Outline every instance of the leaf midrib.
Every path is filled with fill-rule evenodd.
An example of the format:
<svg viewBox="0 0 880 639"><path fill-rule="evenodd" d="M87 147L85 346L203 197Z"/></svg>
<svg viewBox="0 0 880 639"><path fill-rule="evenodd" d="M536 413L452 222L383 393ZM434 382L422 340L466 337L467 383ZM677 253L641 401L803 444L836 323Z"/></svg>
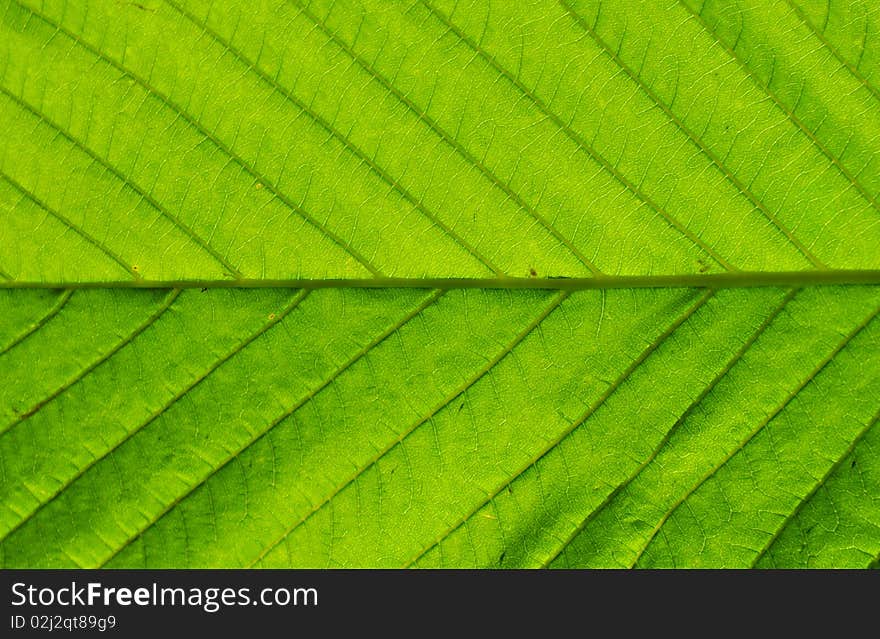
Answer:
<svg viewBox="0 0 880 639"><path fill-rule="evenodd" d="M743 271L716 273L687 273L668 275L606 275L591 277L507 277L485 278L454 277L440 278L396 278L392 277L296 279L161 280L57 282L0 281L0 289L90 289L113 288L153 289L225 288L302 288L311 290L329 288L418 288L447 290L474 288L505 289L538 289L571 291L599 289L640 288L712 288L795 287L841 285L880 285L880 269L813 269L801 271Z"/></svg>

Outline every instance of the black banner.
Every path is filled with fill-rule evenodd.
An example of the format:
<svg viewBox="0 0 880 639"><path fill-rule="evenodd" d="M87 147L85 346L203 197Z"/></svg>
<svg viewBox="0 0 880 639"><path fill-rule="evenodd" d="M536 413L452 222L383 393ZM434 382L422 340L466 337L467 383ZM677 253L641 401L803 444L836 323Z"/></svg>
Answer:
<svg viewBox="0 0 880 639"><path fill-rule="evenodd" d="M587 634L603 634L610 629L622 632L678 632L687 628L711 634L740 625L745 628L788 631L806 623L813 632L824 622L839 635L851 624L856 632L871 616L880 583L880 571L852 572L624 571L469 571L297 570L253 571L239 570L50 571L3 570L4 637L77 634L131 636L198 631L198 635L241 636L253 631L277 631L286 637L308 630L329 634L356 632L414 636L440 631L468 635L477 630L528 632L542 636L567 634L575 627Z"/></svg>

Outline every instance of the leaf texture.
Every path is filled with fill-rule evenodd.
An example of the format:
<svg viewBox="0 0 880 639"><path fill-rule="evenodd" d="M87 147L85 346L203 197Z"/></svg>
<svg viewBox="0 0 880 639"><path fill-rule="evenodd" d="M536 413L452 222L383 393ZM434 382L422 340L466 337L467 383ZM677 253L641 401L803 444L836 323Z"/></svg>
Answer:
<svg viewBox="0 0 880 639"><path fill-rule="evenodd" d="M228 0L0 0L0 567L495 567L868 567L880 560L880 13L869 0L681 0L634 3L630 0Z"/></svg>
<svg viewBox="0 0 880 639"><path fill-rule="evenodd" d="M40 284L415 278L523 278L880 269L880 93L877 88L876 11L810 2L652 2L636 11L629 1L534 0L529 2L345 0L252 2L3 0L0 23L0 266L8 283Z"/></svg>
<svg viewBox="0 0 880 639"><path fill-rule="evenodd" d="M880 553L878 422L880 412L880 290L876 287L815 287L804 289L672 289L585 291L286 289L153 291L5 291L2 308L18 307L16 320L4 330L0 371L41 369L2 388L0 558L6 567L459 566L868 566Z"/></svg>

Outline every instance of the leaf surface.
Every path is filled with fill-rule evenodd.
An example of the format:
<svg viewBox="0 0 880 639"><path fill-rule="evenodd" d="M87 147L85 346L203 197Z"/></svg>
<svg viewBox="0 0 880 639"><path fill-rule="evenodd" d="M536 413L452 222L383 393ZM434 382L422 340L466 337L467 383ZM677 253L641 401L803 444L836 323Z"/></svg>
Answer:
<svg viewBox="0 0 880 639"><path fill-rule="evenodd" d="M2 389L0 555L4 566L329 566L866 566L880 553L876 422L880 408L880 290L876 287L815 287L804 289L667 289L587 291L286 289L151 291L88 290L47 296L43 291L6 291L3 308L25 301L44 313L22 313L0 357L0 371L27 370L27 363L47 373Z"/></svg>
<svg viewBox="0 0 880 639"><path fill-rule="evenodd" d="M718 0L633 3L629 0L274 0L263 2L191 0L0 0L0 567L867 567L880 561L880 159L880 14L870 2Z"/></svg>
<svg viewBox="0 0 880 639"><path fill-rule="evenodd" d="M660 276L701 273L880 269L880 171L880 93L875 89L873 43L866 35L857 56L848 45L853 26L837 17L818 30L817 7L774 3L653 3L635 12L628 2L538 1L526 3L345 1L209 2L174 0L149 2L5 0L0 25L0 214L3 219L0 266L11 283L33 284L418 278L486 278Z"/></svg>

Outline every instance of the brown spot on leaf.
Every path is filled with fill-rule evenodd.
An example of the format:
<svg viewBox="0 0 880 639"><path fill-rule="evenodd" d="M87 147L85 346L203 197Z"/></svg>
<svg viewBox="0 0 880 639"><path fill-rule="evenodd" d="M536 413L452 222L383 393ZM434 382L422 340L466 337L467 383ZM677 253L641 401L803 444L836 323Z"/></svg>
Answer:
<svg viewBox="0 0 880 639"><path fill-rule="evenodd" d="M125 4L132 7L136 8L142 11L154 13L156 12L156 9L146 6L138 2L126 2Z"/></svg>

